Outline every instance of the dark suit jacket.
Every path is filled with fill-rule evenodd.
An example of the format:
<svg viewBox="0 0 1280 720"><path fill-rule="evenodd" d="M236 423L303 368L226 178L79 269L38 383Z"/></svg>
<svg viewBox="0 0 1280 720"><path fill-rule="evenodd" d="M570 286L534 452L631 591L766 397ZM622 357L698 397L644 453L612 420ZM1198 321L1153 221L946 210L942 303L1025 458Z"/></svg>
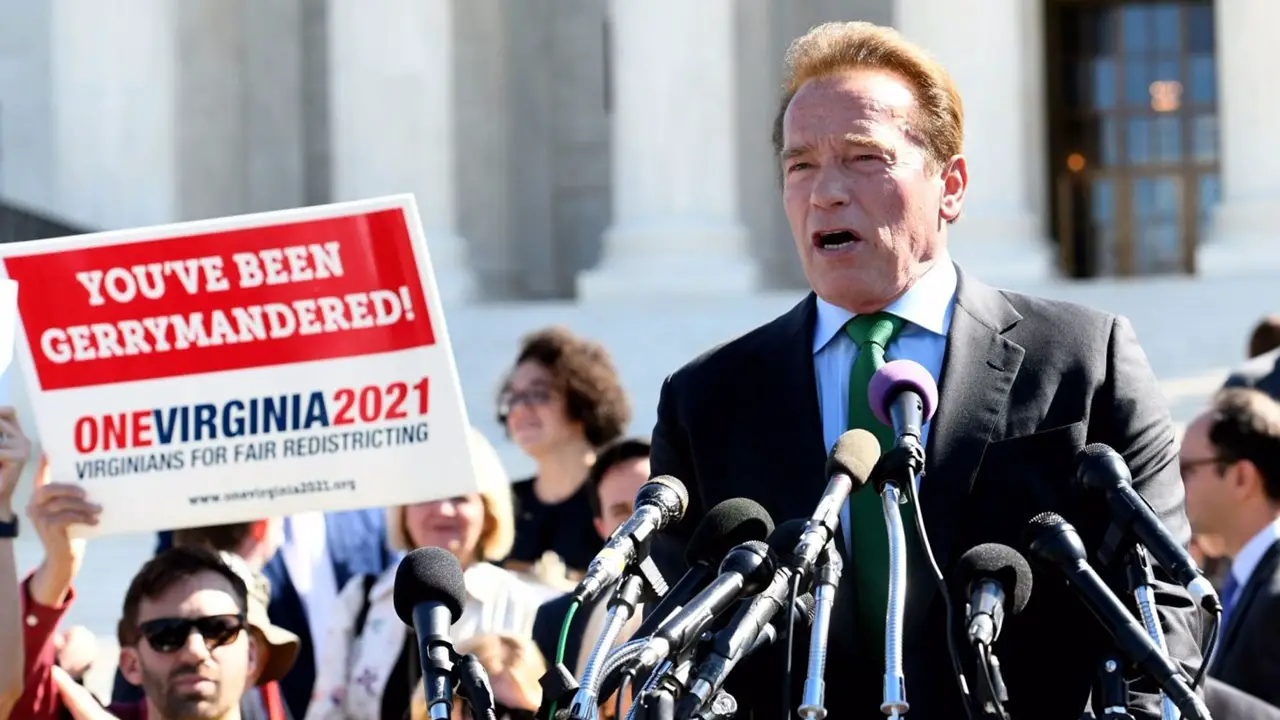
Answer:
<svg viewBox="0 0 1280 720"><path fill-rule="evenodd" d="M931 425L920 504L935 557L945 573L964 550L984 542L1002 543L1026 553L1022 536L1028 520L1041 511L1056 511L1076 526L1091 551L1099 545L1110 522L1105 503L1076 489L1073 456L1087 442L1105 442L1123 455L1131 467L1135 485L1178 541L1190 541L1173 427L1155 378L1127 320L1079 306L992 289L961 272L942 374L939 407ZM778 522L810 515L824 488L826 456L813 365L812 340L816 311L812 293L785 315L688 363L664 381L651 453L652 472L682 478L691 492L691 510L673 532L685 538L708 508L729 497L748 496L762 503ZM1008 619L996 648L1008 688L1011 716L1074 720L1081 716L1107 640L1102 628L1054 568L1037 567L1030 603L1022 614ZM934 584L911 582L904 625L906 690L912 720L963 718L958 687L947 656L943 604ZM882 718L881 640L855 649L852 574L847 563L832 618L826 693L831 718ZM1171 654L1193 668L1200 665L1200 619L1188 595L1158 570L1155 591ZM764 695L738 700L759 718L781 717L777 667L763 675L739 677L738 692L764 688ZM1159 718L1158 697L1149 683L1134 684L1136 718ZM793 671L792 713L799 701L804 662L801 654Z"/></svg>
<svg viewBox="0 0 1280 720"><path fill-rule="evenodd" d="M391 564L394 555L387 549L386 538L385 513L381 508L327 513L325 517L327 550L332 561L339 592L355 575L379 574ZM269 618L274 624L299 635L302 647L294 666L279 683L287 709L294 718L303 718L308 707L316 673L314 647L305 608L290 579L281 553L277 552L262 570L271 584L271 599L268 609ZM117 671L112 697L114 701L139 700L142 696L141 689L132 685ZM157 553L171 546L171 532L159 533Z"/></svg>
<svg viewBox="0 0 1280 720"><path fill-rule="evenodd" d="M1208 674L1228 684L1275 705L1280 705L1280 603L1280 543L1274 543L1265 554L1242 589L1219 643Z"/></svg>
<svg viewBox="0 0 1280 720"><path fill-rule="evenodd" d="M1227 380L1224 387L1240 387L1253 388L1269 394L1273 398L1280 400L1280 348L1251 359L1236 369Z"/></svg>

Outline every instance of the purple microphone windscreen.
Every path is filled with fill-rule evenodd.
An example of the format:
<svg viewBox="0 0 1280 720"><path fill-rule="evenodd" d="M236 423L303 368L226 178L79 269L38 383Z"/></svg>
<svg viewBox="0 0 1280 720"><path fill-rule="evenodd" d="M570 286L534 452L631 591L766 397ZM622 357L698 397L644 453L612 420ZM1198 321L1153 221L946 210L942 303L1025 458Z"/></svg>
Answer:
<svg viewBox="0 0 1280 720"><path fill-rule="evenodd" d="M896 396L903 391L913 391L921 398L923 405L922 422L928 422L936 409L938 397L937 383L930 373L920 364L910 360L901 359L886 363L872 376L868 389L870 406L878 421L892 428L892 422L889 411Z"/></svg>
<svg viewBox="0 0 1280 720"><path fill-rule="evenodd" d="M453 554L439 547L425 547L411 551L402 559L397 568L393 589L393 604L398 617L409 627L413 627L413 610L418 604L426 602L440 602L448 608L453 622L458 620L465 606L466 592L463 571L459 562Z"/></svg>

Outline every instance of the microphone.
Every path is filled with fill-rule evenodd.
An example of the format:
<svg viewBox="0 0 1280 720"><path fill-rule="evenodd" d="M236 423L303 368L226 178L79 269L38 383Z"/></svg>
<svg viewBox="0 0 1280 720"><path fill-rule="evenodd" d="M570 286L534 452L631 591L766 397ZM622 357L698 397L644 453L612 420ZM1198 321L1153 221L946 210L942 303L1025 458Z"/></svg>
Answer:
<svg viewBox="0 0 1280 720"><path fill-rule="evenodd" d="M976 647L979 643L989 648L1000 635L1005 614L1016 615L1026 607L1032 588L1032 574L1026 559L1015 550L1005 545L991 543L977 546L964 553L958 562L956 581L969 598L968 633L970 644Z"/></svg>
<svg viewBox="0 0 1280 720"><path fill-rule="evenodd" d="M1165 694L1189 720L1210 720L1210 716L1202 701L1190 688L1178 669L1158 648L1110 589L1087 562L1085 547L1075 528L1054 512L1044 512L1032 518L1026 531L1029 549L1044 561L1058 566L1116 643L1118 649L1130 663L1138 666L1159 685Z"/></svg>
<svg viewBox="0 0 1280 720"><path fill-rule="evenodd" d="M710 653L699 665L691 686L690 694L685 697L676 711L676 717L690 717L716 694L739 661L750 654L772 620L788 602L792 579L797 573L791 555L807 525L803 519L793 519L779 525L768 538L767 543L778 561L772 578L766 588L748 602L743 604L726 626L716 633L712 640Z"/></svg>
<svg viewBox="0 0 1280 720"><path fill-rule="evenodd" d="M425 696L431 720L449 720L452 709L452 701L454 651L449 635L449 628L461 615L465 604L466 590L461 565L452 554L442 548L426 547L411 551L399 563L394 580L393 601L396 613L404 624L414 629L418 640Z"/></svg>
<svg viewBox="0 0 1280 720"><path fill-rule="evenodd" d="M1118 529L1127 534L1131 532L1173 579L1186 588L1199 606L1211 613L1221 612L1222 604L1211 582L1201 574L1191 557L1173 538L1147 502L1133 489L1131 473L1123 457L1105 444L1096 443L1087 446L1077 454L1077 478L1084 487L1104 493L1110 507L1112 519Z"/></svg>
<svg viewBox="0 0 1280 720"><path fill-rule="evenodd" d="M633 634L635 638L650 636L666 618L690 600L710 582L717 566L734 547L752 540L763 541L774 532L774 522L768 512L757 502L746 498L732 498L719 503L708 511L691 535L685 554L689 569L652 610Z"/></svg>
<svg viewBox="0 0 1280 720"><path fill-rule="evenodd" d="M761 541L750 541L733 548L721 564L718 576L700 593L679 611L662 624L642 648L634 665L639 671L649 671L673 652L682 650L700 635L707 625L736 601L759 593L766 587L774 574L775 562L769 547Z"/></svg>
<svg viewBox="0 0 1280 720"><path fill-rule="evenodd" d="M590 563L584 576L572 593L572 599L582 603L593 599L606 587L617 581L631 564L643 558L639 556L643 548L647 553L647 544L653 535L680 520L687 510L689 497L687 490L681 482L673 477L664 475L652 479L640 488L635 499L635 508L631 517L618 528Z"/></svg>
<svg viewBox="0 0 1280 720"><path fill-rule="evenodd" d="M877 370L870 380L868 387L870 406L877 419L886 426L891 427L900 438L913 438L916 445L920 444L923 437L923 425L930 420L937 407L938 399L937 382L923 366L911 360L899 359L887 363Z"/></svg>
<svg viewBox="0 0 1280 720"><path fill-rule="evenodd" d="M832 540L841 510L850 494L864 486L881 454L880 443L871 432L863 429L853 429L842 434L834 444L826 465L826 471L829 481L814 512L806 524L794 551L794 565L803 575L808 576L822 551Z"/></svg>

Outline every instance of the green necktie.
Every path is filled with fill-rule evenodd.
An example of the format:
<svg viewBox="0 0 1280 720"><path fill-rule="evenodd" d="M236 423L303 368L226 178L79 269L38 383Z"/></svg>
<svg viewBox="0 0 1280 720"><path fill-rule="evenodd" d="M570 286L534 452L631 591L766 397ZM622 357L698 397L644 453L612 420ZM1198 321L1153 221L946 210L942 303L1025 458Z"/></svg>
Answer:
<svg viewBox="0 0 1280 720"><path fill-rule="evenodd" d="M859 635L861 648L879 648L884 636L887 608L888 578L888 541L881 497L869 487L851 497L849 510L854 578L856 583ZM868 387L873 374L885 364L885 350L906 321L888 313L881 312L853 317L843 329L858 347L858 354L852 366L849 386L848 429L861 428L872 432L880 442L883 451L887 452L897 442L893 429L878 421L871 409L868 397ZM914 517L910 506L902 506L903 524L913 530Z"/></svg>

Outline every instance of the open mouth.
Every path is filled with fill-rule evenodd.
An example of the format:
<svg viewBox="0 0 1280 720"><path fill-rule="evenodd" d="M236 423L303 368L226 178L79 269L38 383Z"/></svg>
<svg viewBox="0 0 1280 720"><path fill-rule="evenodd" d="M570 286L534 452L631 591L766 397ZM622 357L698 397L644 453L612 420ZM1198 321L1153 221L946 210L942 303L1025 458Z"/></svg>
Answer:
<svg viewBox="0 0 1280 720"><path fill-rule="evenodd" d="M851 246L860 240L852 231L843 229L814 232L812 239L815 247L825 250L840 250Z"/></svg>

